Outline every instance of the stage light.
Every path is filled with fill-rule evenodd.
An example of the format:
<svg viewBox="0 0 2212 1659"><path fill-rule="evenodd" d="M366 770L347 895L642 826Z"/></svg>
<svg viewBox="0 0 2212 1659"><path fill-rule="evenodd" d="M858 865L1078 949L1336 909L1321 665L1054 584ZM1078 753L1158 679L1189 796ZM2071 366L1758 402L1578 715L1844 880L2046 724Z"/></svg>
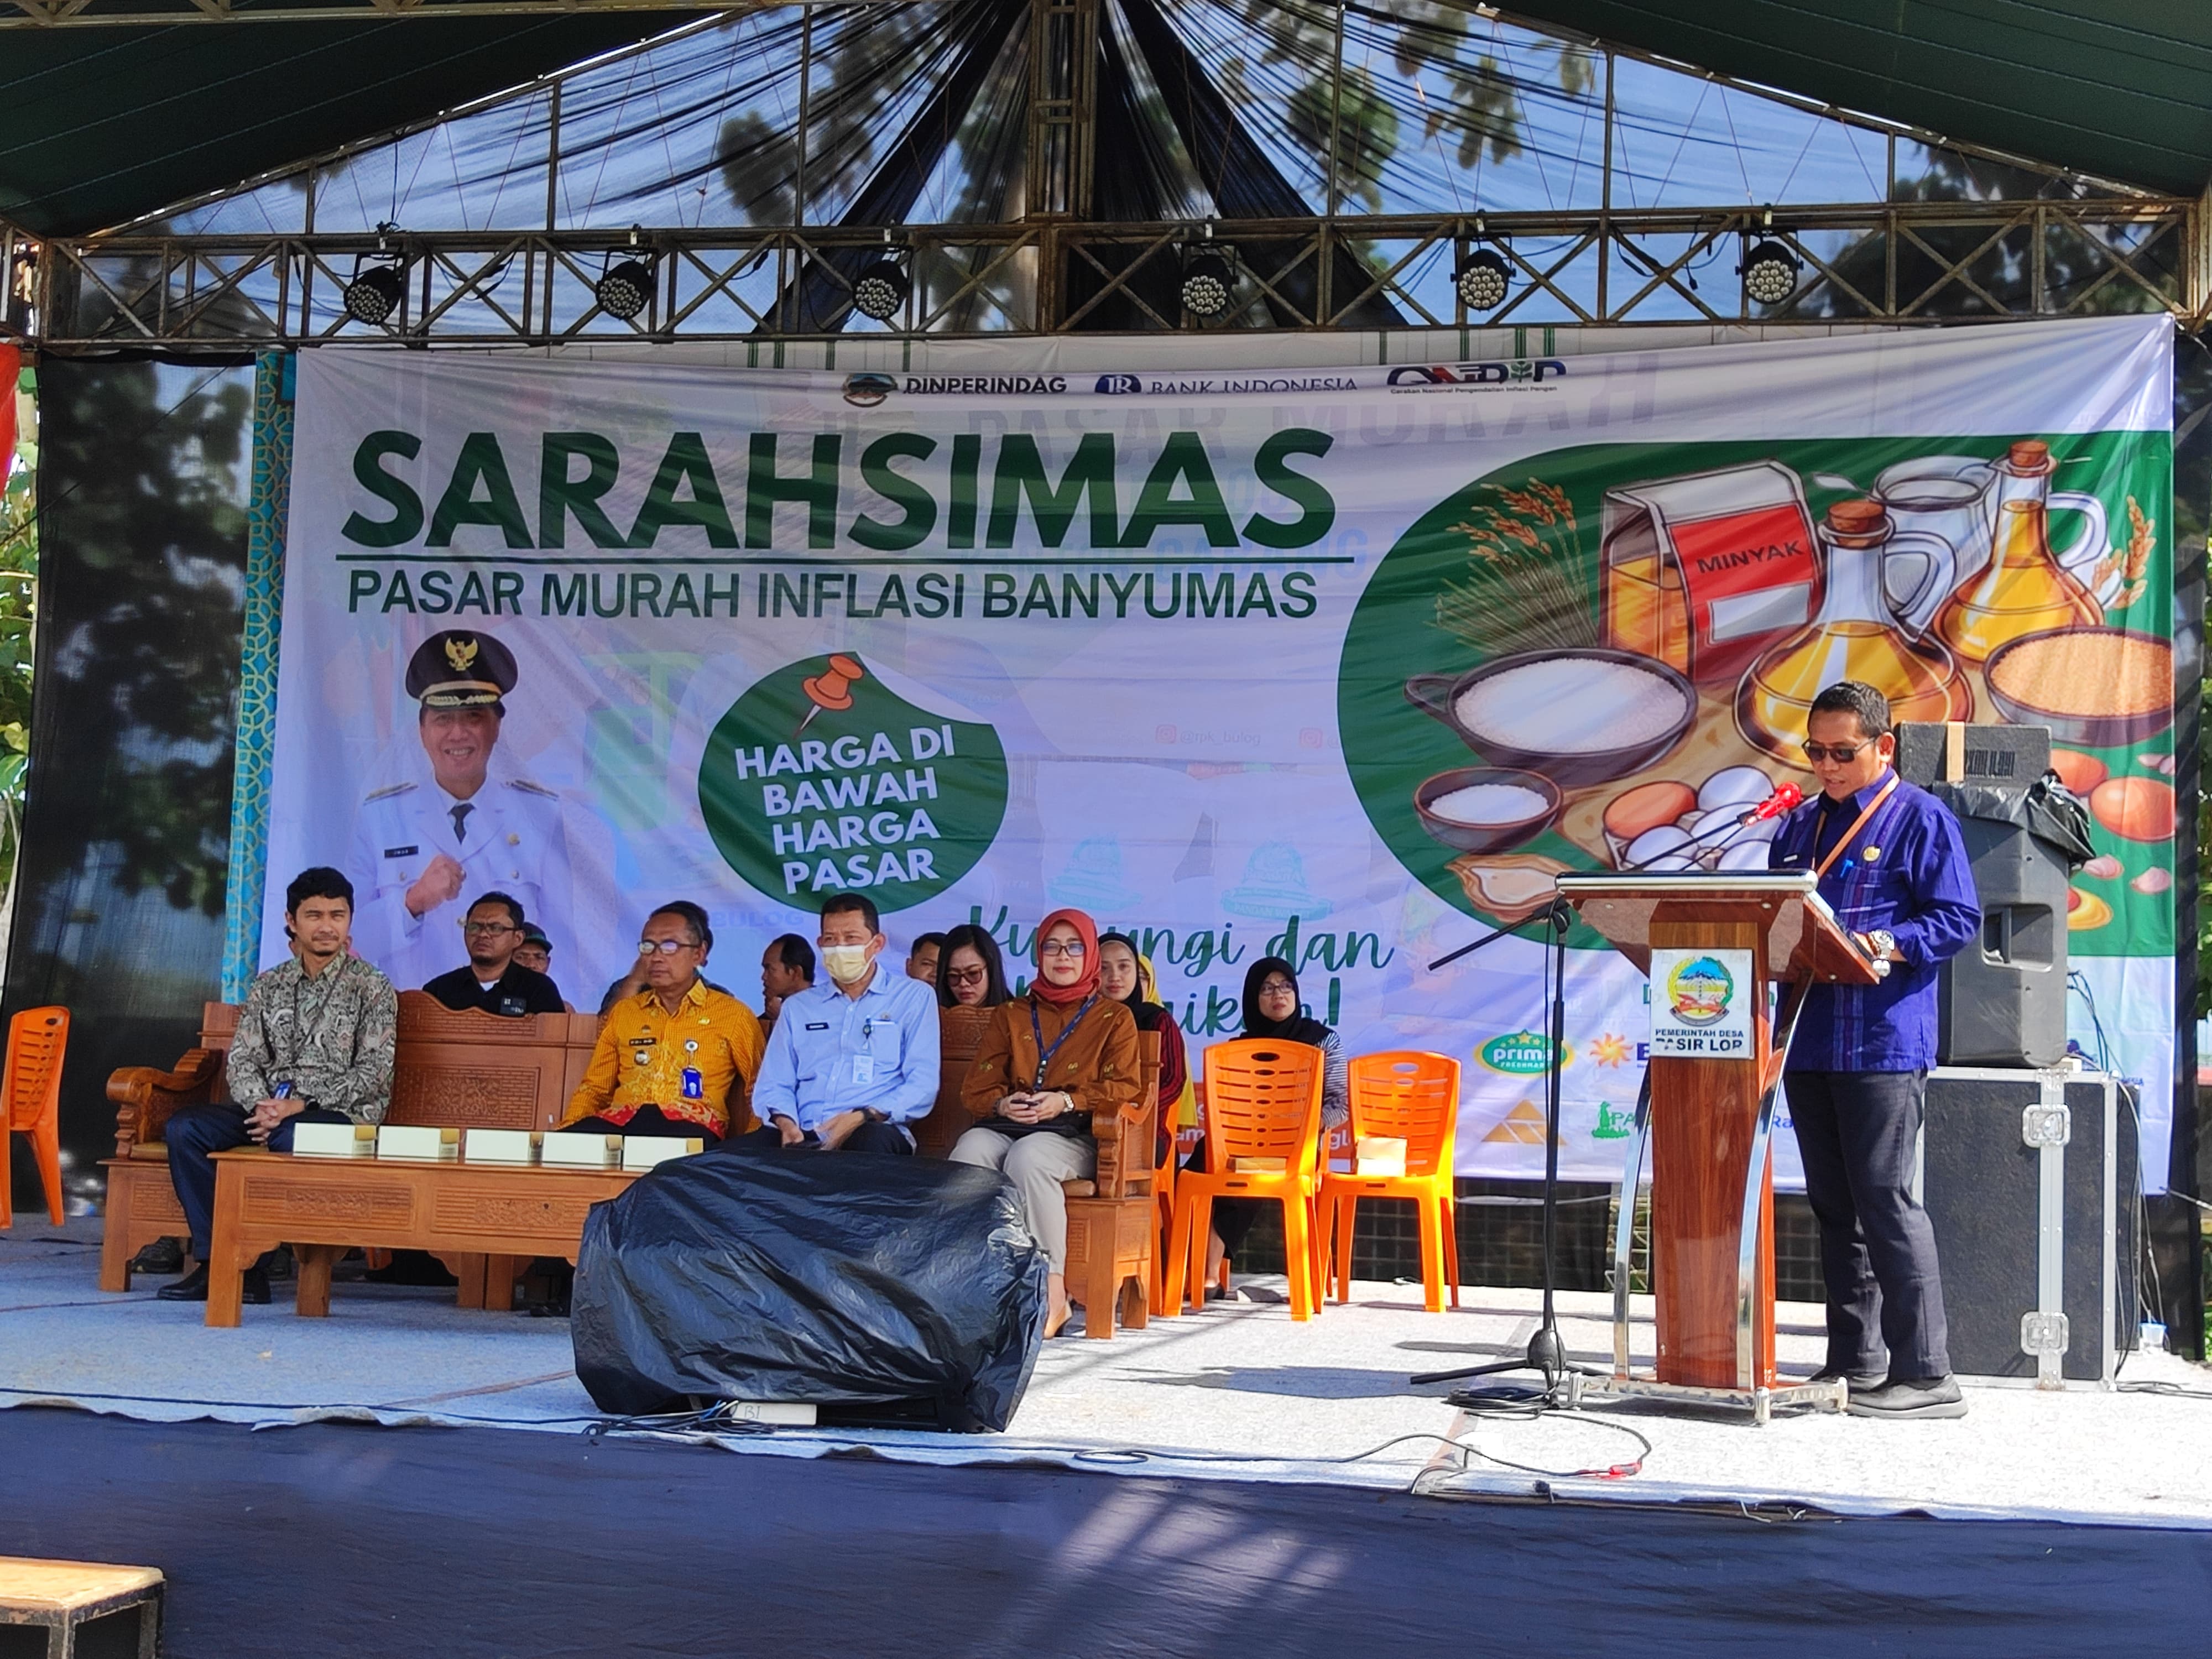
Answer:
<svg viewBox="0 0 2212 1659"><path fill-rule="evenodd" d="M1218 317L1228 309L1236 278L1228 259L1218 252L1203 252L1185 257L1180 296L1184 310L1191 315L1206 320Z"/></svg>
<svg viewBox="0 0 2212 1659"><path fill-rule="evenodd" d="M1801 279L1801 268L1796 257L1782 242L1769 239L1761 240L1751 247L1740 268L1747 297L1755 303L1768 306L1782 304L1796 292Z"/></svg>
<svg viewBox="0 0 2212 1659"><path fill-rule="evenodd" d="M1483 312L1494 309L1504 303L1510 290L1510 267L1504 256L1492 248L1479 248L1460 263L1455 276L1455 288L1461 304L1468 311Z"/></svg>
<svg viewBox="0 0 2212 1659"><path fill-rule="evenodd" d="M853 284L853 304L863 315L879 322L888 322L899 313L911 292L911 283L906 272L891 258L882 258L863 269Z"/></svg>
<svg viewBox="0 0 2212 1659"><path fill-rule="evenodd" d="M375 325L384 325L400 308L405 289L404 264L384 264L357 270L343 292L344 312L356 320Z"/></svg>
<svg viewBox="0 0 2212 1659"><path fill-rule="evenodd" d="M612 318L628 322L646 310L654 287L653 271L647 261L629 257L607 268L594 286L597 306Z"/></svg>

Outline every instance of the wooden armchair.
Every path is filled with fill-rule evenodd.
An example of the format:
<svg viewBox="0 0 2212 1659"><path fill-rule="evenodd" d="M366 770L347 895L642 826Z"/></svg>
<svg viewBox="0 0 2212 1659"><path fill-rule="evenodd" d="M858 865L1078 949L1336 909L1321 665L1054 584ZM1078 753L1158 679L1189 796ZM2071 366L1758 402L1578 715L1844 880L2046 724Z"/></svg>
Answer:
<svg viewBox="0 0 2212 1659"><path fill-rule="evenodd" d="M1111 1119L1093 1118L1092 1131L1097 1144L1097 1176L1062 1182L1067 1198L1068 1249L1066 1272L1072 1295L1085 1304L1086 1336L1110 1340L1116 1315L1127 1328L1143 1328L1147 1322L1157 1241L1153 1195L1161 1039L1157 1032L1139 1032L1139 1091L1135 1103Z"/></svg>
<svg viewBox="0 0 2212 1659"><path fill-rule="evenodd" d="M170 1181L164 1135L168 1118L179 1109L222 1097L224 1066L241 1010L235 1004L205 1003L198 1042L167 1070L149 1066L125 1067L110 1073L106 1093L118 1107L115 1157L105 1162L106 1185L99 1288L105 1292L129 1290L131 1261L142 1248L163 1237L182 1236L188 1227Z"/></svg>

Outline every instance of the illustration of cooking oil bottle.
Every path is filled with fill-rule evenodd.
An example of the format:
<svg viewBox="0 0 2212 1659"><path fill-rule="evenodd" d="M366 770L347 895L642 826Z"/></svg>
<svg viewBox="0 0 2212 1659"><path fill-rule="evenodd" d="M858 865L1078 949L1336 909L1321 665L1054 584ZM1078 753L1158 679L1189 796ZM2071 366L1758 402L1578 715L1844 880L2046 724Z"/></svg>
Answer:
<svg viewBox="0 0 2212 1659"><path fill-rule="evenodd" d="M1799 769L1808 769L1802 752L1812 702L1822 690L1841 680L1856 680L1884 692L1898 720L1937 721L1966 720L1972 711L1972 688L1951 653L1932 637L1911 638L1893 624L1882 570L1894 527L1881 503L1859 498L1834 503L1814 533L1826 572L1822 610L1813 622L1761 654L1740 683L1736 702L1737 726L1747 741Z"/></svg>
<svg viewBox="0 0 2212 1659"><path fill-rule="evenodd" d="M2042 441L2014 442L1996 470L1997 507L1991 557L1947 603L1936 618L1935 632L1961 659L1979 664L2004 644L2026 634L2072 625L2099 625L2104 621L2102 609L2090 592L2057 561L2048 541L2048 501L2055 464Z"/></svg>

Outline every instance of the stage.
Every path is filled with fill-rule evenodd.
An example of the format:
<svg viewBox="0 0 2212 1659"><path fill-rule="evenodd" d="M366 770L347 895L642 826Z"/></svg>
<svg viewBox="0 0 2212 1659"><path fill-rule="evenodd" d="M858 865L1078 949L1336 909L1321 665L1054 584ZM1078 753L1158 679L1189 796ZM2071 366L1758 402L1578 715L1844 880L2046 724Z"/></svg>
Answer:
<svg viewBox="0 0 2212 1659"><path fill-rule="evenodd" d="M2203 1370L2162 1354L2131 1359L2118 1394L1975 1389L1966 1420L1900 1425L1808 1413L1754 1429L1744 1417L1614 1404L1538 1422L1465 1413L1407 1376L1518 1349L1534 1324L1533 1294L1471 1289L1456 1313L1424 1313L1415 1285L1360 1284L1357 1302L1295 1326L1267 1279L1241 1283L1242 1299L1106 1342L1049 1342L1009 1434L790 1431L713 1437L590 1431L599 1420L572 1374L567 1322L459 1311L448 1291L339 1282L327 1321L296 1319L287 1282L237 1330L204 1328L199 1307L93 1288L99 1224L21 1218L0 1243L1 1462L10 1473L0 1552L158 1565L172 1583L164 1651L174 1658L647 1655L1194 1655L1407 1653L1542 1642L1549 1652L1691 1655L1867 1652L2007 1655L2091 1645L2119 1627L2188 1628L2212 1579L2212 1395ZM1599 1297L1565 1297L1570 1348L1594 1362L1607 1340ZM1812 1308L1784 1305L1781 1352L1793 1373L1817 1364ZM1607 1479L1571 1473L1634 1462L1632 1430L1650 1442L1640 1473Z"/></svg>
<svg viewBox="0 0 2212 1659"><path fill-rule="evenodd" d="M1449 1498L1738 1506L1860 1516L1908 1515L2212 1528L2212 1374L2162 1352L2130 1356L2118 1392L1975 1387L1963 1421L1898 1425L1801 1411L1756 1429L1743 1413L1606 1401L1534 1422L1461 1413L1443 1385L1413 1389L1407 1376L1520 1352L1534 1325L1536 1294L1469 1287L1458 1311L1425 1313L1418 1285L1356 1284L1356 1300L1300 1327L1289 1319L1278 1279L1240 1280L1240 1298L1103 1342L1064 1337L1047 1344L1010 1432L981 1437L882 1430L678 1436L734 1453L811 1458L864 1448L880 1458L921 1464L1045 1463L1104 1474L1334 1485ZM52 1227L24 1217L0 1247L0 1400L16 1407L46 1403L157 1423L204 1419L264 1427L334 1420L579 1434L599 1418L573 1373L567 1322L458 1310L446 1291L339 1282L327 1321L295 1318L287 1281L234 1332L204 1328L199 1305L159 1303L147 1275L122 1297L93 1288L98 1219ZM1574 1358L1597 1365L1610 1355L1608 1297L1563 1295L1563 1331ZM1784 1303L1778 1314L1782 1365L1803 1376L1820 1363L1818 1308ZM1574 1473L1633 1464L1639 1450L1627 1428L1650 1441L1640 1473L1609 1478ZM1638 1298L1637 1362L1649 1364L1650 1302Z"/></svg>

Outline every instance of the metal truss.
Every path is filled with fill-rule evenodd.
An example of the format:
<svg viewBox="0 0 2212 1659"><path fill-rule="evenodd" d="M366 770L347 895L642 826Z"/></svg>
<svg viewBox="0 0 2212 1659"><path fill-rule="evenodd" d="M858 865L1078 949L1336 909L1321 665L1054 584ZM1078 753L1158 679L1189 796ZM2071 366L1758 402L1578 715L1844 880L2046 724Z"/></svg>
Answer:
<svg viewBox="0 0 2212 1659"><path fill-rule="evenodd" d="M1109 224L1061 219L1003 224L896 227L891 233L915 278L902 313L880 325L859 318L848 303L857 260L885 249L884 227L396 233L385 245L406 258L406 298L386 325L349 319L341 296L362 261L380 252L375 234L120 235L37 242L0 224L0 246L15 273L6 321L49 349L142 348L232 351L330 343L507 344L814 337L860 331L920 337L1215 329L1334 330L1370 325L1382 304L1411 327L1825 320L1906 324L2166 309L2187 319L2209 283L2198 203L2133 197L2030 201L1286 219L1191 224ZM1232 249L1237 280L1231 311L1203 323L1180 309L1183 249L1207 235ZM1791 250L1802 274L1796 294L1779 305L1753 305L1736 272L1747 242L1771 238ZM1509 297L1490 311L1468 312L1451 281L1461 256L1477 245L1500 250L1512 265ZM609 262L644 253L653 276L644 312L624 320L599 307L594 287Z"/></svg>

